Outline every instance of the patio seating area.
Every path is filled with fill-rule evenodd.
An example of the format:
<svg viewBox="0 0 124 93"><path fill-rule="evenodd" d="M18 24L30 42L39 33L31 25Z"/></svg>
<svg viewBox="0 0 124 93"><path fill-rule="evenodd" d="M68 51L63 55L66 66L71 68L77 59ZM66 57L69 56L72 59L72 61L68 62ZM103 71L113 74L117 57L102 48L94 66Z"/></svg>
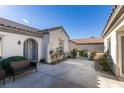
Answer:
<svg viewBox="0 0 124 93"><path fill-rule="evenodd" d="M15 82L15 76L17 75L25 72L28 71L35 69L36 69L36 73L37 71L37 63L35 62L31 62L28 60L22 60L24 61L15 62L11 62L11 65L10 72L13 77L13 82Z"/></svg>
<svg viewBox="0 0 124 93"><path fill-rule="evenodd" d="M16 81L14 82L12 82L12 79L6 78L6 84L3 84L1 80L0 83L0 87L3 88L120 88L124 87L124 82L118 81L114 75L110 74L103 73L95 70L94 66L94 62L83 58L84 59L68 59L61 63L54 65L44 64L38 63L37 73L33 73L35 72L35 70L29 71L19 75L16 77Z"/></svg>

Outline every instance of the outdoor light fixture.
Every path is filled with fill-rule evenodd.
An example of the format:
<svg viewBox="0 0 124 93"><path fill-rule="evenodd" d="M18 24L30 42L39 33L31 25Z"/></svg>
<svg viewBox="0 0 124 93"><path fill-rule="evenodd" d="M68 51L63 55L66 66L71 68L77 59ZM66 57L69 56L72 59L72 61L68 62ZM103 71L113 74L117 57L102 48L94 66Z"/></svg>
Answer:
<svg viewBox="0 0 124 93"><path fill-rule="evenodd" d="M21 41L19 39L18 44L19 45L21 45Z"/></svg>

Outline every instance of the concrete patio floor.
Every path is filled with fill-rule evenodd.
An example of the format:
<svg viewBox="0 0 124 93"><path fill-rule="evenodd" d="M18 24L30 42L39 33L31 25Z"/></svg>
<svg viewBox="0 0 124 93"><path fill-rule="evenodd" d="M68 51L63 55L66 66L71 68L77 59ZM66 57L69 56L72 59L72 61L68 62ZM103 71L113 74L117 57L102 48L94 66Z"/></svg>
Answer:
<svg viewBox="0 0 124 93"><path fill-rule="evenodd" d="M118 81L115 76L111 75L112 74L107 74L100 72L96 71L94 68L94 62L86 59L69 59L59 64L55 65L51 65L38 63L38 72L36 73L34 69L34 71L30 71L20 75L16 77L16 81L14 82L13 83L11 79L6 79L6 83L4 86L1 81L0 83L0 87L5 88L124 88L124 82Z"/></svg>

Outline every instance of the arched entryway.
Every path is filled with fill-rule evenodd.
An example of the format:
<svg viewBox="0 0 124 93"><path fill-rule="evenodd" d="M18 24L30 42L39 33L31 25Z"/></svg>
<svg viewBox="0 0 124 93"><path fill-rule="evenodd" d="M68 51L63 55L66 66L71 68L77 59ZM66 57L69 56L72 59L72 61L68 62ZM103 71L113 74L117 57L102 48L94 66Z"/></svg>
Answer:
<svg viewBox="0 0 124 93"><path fill-rule="evenodd" d="M25 39L24 46L24 57L27 57L25 58L35 61L39 60L38 59L38 45L37 41L36 41L33 39L27 39L26 41Z"/></svg>

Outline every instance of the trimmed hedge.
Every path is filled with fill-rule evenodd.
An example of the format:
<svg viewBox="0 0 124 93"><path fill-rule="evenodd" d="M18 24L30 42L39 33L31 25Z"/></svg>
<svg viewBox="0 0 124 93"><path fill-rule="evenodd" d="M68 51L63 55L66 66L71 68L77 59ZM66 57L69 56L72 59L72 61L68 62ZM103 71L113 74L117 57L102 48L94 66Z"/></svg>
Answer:
<svg viewBox="0 0 124 93"><path fill-rule="evenodd" d="M1 60L0 62L0 66L7 72L8 72L10 67L10 63L13 62L18 61L25 60L27 59L22 56L11 56L13 57L9 57Z"/></svg>

